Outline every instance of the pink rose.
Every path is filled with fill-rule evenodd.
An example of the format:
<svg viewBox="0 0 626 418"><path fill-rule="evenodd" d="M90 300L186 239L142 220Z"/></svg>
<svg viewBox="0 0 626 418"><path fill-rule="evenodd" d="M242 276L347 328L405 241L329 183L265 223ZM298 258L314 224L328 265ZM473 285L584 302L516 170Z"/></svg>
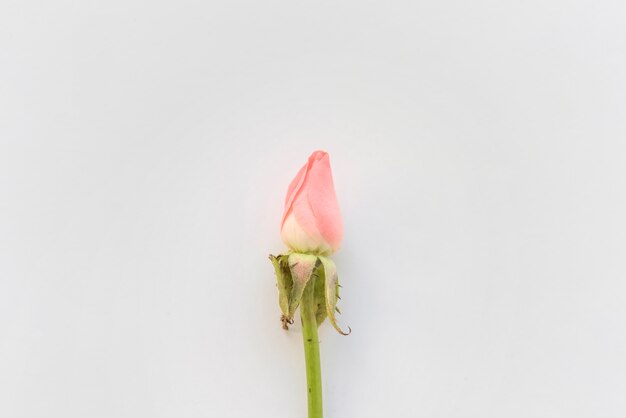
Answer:
<svg viewBox="0 0 626 418"><path fill-rule="evenodd" d="M309 158L307 162L299 171L289 186L286 197L284 213L281 224L281 237L284 243L296 252L326 255L333 253L339 248L343 235L343 225L334 187L328 153L322 151L315 151Z"/></svg>

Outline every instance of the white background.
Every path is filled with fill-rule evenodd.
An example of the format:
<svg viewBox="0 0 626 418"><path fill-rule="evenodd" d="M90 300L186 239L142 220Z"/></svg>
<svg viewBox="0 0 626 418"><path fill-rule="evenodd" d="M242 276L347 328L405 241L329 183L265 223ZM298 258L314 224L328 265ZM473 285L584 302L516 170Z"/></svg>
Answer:
<svg viewBox="0 0 626 418"><path fill-rule="evenodd" d="M354 334L342 338L326 323L321 330L326 417L330 418L439 417L553 417L624 418L626 409L626 6L623 1L227 1L0 1L0 416L4 418L306 417L304 365L299 329L281 331L273 271L266 255L285 251L278 232L285 188L313 149L329 151L346 229L344 245L335 258L343 284L342 321Z"/></svg>

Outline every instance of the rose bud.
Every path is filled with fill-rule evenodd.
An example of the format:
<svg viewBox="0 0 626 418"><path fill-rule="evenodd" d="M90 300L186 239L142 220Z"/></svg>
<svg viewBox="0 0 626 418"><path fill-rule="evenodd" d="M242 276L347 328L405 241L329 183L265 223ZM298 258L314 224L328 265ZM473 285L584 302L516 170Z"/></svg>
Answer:
<svg viewBox="0 0 626 418"><path fill-rule="evenodd" d="M299 308L305 354L309 418L322 418L323 413L322 400L322 385L320 359L320 344L317 329L327 317L334 328L343 335L348 335L351 331L349 327L347 332L343 331L337 322L336 313L341 313L337 307L340 286L335 264L328 256L337 250L341 242L343 233L342 222L334 187L328 154L322 151L315 151L289 185L281 225L281 238L290 249L287 253L269 257L275 269L282 326L286 331L294 321L295 312Z"/></svg>
<svg viewBox="0 0 626 418"><path fill-rule="evenodd" d="M324 255L330 255L338 249L343 236L343 226L334 186L328 153L321 151L315 151L309 158L306 164L302 167L289 185L285 201L285 206L281 224L281 237L284 243L294 252Z"/></svg>

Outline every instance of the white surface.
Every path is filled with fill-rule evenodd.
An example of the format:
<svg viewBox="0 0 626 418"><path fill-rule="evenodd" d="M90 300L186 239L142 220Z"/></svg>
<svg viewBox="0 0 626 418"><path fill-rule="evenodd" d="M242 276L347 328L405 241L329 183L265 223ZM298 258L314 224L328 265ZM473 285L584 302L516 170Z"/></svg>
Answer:
<svg viewBox="0 0 626 418"><path fill-rule="evenodd" d="M346 228L344 247L335 257L343 284L342 321L355 331L349 338L338 336L326 323L321 330L326 417L330 418L435 417L553 417L623 418L626 414L626 43L624 1L349 1L154 2L148 1L3 1L0 8L0 412L2 418L305 417L304 365L299 331L282 332L269 254L282 251L278 228L286 186L313 149L329 150Z"/></svg>

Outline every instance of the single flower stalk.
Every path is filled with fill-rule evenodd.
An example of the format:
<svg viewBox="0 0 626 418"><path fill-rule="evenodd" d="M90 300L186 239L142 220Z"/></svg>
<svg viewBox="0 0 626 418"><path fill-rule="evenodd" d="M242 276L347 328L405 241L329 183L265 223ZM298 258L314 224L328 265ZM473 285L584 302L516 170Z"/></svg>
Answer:
<svg viewBox="0 0 626 418"><path fill-rule="evenodd" d="M339 298L339 286L335 263L328 257L338 249L343 237L343 225L334 187L328 154L322 151L315 151L289 185L285 201L285 207L281 223L281 239L290 248L287 253L277 256L269 255L275 270L279 295L279 305L282 312L281 321L285 330L292 324L296 309L300 308L305 355L308 396L308 418L322 418L322 391L319 343L317 328L328 318L333 327L342 335L347 335L352 331L344 332L337 323L336 313L340 313L336 305Z"/></svg>

